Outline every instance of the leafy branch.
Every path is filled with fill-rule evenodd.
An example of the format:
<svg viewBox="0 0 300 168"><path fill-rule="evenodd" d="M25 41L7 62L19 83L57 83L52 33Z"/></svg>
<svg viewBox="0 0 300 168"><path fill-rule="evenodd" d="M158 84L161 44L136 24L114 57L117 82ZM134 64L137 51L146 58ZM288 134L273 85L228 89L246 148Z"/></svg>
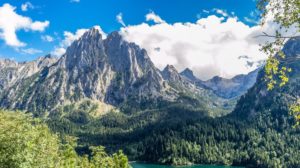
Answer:
<svg viewBox="0 0 300 168"><path fill-rule="evenodd" d="M300 33L300 0L257 0L257 8L261 11L262 17L262 25L264 25L271 15L273 17L273 21L279 25L275 35L271 35L265 32L261 35L255 37L268 37L273 38L276 40L270 43L268 42L264 45L263 45L261 50L267 54L269 58L267 61L265 68L265 82L266 80L268 90L272 90L277 86L281 87L285 85L289 80L288 73L292 71L291 69L286 67L287 63L291 61L285 58L285 54L281 50L286 41L290 39L300 37L298 34ZM298 99L297 102L291 105L289 109L291 115L293 115L296 121L296 125L300 125L300 104ZM296 29L295 34L290 36L285 36L280 32L287 32L291 28Z"/></svg>

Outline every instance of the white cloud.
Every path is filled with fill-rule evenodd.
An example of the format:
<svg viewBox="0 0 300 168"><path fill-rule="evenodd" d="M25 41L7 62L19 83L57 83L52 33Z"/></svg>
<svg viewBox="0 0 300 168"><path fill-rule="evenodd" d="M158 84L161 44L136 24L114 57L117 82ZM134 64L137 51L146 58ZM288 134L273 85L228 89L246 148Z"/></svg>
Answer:
<svg viewBox="0 0 300 168"><path fill-rule="evenodd" d="M222 16L211 15L205 18L198 19L196 23L182 23L180 22L172 24L164 22L151 25L144 23L121 28L120 32L126 40L136 43L147 50L149 55L154 63L158 68L162 69L168 64L172 64L180 71L188 67L192 69L198 77L205 80L217 75L228 78L241 73L245 74L253 70L262 63L262 61L266 59L266 55L260 51L260 47L259 44L266 41L266 37L256 38L256 36L264 31L273 32L272 24L268 24L264 27L256 26L251 27L240 21L236 17L220 11L215 11ZM240 56L246 56L250 59L240 59ZM251 66L248 65L250 61Z"/></svg>
<svg viewBox="0 0 300 168"><path fill-rule="evenodd" d="M249 15L249 16L244 17L244 20L249 23L255 24L259 24L260 22L260 17L261 19L260 12L257 10L253 10L255 11L251 11Z"/></svg>
<svg viewBox="0 0 300 168"><path fill-rule="evenodd" d="M79 3L81 1L79 0L70 0L71 3Z"/></svg>
<svg viewBox="0 0 300 168"><path fill-rule="evenodd" d="M57 46L53 49L55 50L51 52L52 55L59 56L63 55L65 52L67 47L71 45L73 41L74 41L80 38L88 29L79 29L73 34L72 32L66 31L64 33L64 39L60 42L59 46Z"/></svg>
<svg viewBox="0 0 300 168"><path fill-rule="evenodd" d="M22 29L25 30L40 31L44 31L45 28L49 26L49 21L39 22L41 21L32 21L31 18L19 15L15 11L16 8L7 3L0 7L0 39L3 39L7 45L15 47L21 47L26 45L25 43L20 41L17 36L15 32Z"/></svg>
<svg viewBox="0 0 300 168"><path fill-rule="evenodd" d="M123 22L123 17L122 13L120 13L116 16L116 20L124 27L126 27L126 25L124 21Z"/></svg>
<svg viewBox="0 0 300 168"><path fill-rule="evenodd" d="M81 28L83 29L79 29L74 33L67 31L64 32L64 39L60 42L59 46L54 47L54 49L51 53L52 55L59 56L63 55L65 52L67 47L69 47L74 41L79 39L85 32L89 30L90 29ZM102 36L103 39L105 39L107 35L106 34L101 28L101 27L97 25L93 27L97 29L99 29L98 30Z"/></svg>
<svg viewBox="0 0 300 168"><path fill-rule="evenodd" d="M59 57L63 55L66 51L66 49L62 47L55 47L53 51L52 50L51 55L58 56Z"/></svg>
<svg viewBox="0 0 300 168"><path fill-rule="evenodd" d="M44 31L46 27L49 27L47 26L51 23L48 21L41 22L39 21L34 21L36 22L32 22L30 25L29 29L35 31L40 31L40 32Z"/></svg>
<svg viewBox="0 0 300 168"><path fill-rule="evenodd" d="M202 12L208 14L210 13L210 11L203 9Z"/></svg>
<svg viewBox="0 0 300 168"><path fill-rule="evenodd" d="M248 17L244 17L244 20L249 23L255 24L259 24L260 21L256 19Z"/></svg>
<svg viewBox="0 0 300 168"><path fill-rule="evenodd" d="M155 23L165 23L165 21L161 19L161 17L157 15L153 12L148 13L145 17L146 17L146 21L153 21Z"/></svg>
<svg viewBox="0 0 300 168"><path fill-rule="evenodd" d="M45 35L41 36L41 39L44 41L49 42L53 42L54 40L54 38L52 36L48 35Z"/></svg>
<svg viewBox="0 0 300 168"><path fill-rule="evenodd" d="M222 15L223 17L227 17L230 15L224 10L215 8L212 10L218 14Z"/></svg>
<svg viewBox="0 0 300 168"><path fill-rule="evenodd" d="M278 13L278 10L283 10L280 8L276 8L279 6L285 7L284 6L281 1L275 1L271 0L269 4L266 7L268 12L265 18L264 23L262 26L257 26L253 27L254 30L251 35L257 38L251 39L253 43L256 43L263 44L267 42L272 42L276 39L275 38L262 36L263 32L269 35L274 36L275 36L277 31L283 36L289 37L290 36L298 36L300 35L299 28L299 24L295 24L290 26L289 28L285 28L283 27L279 24L275 22L274 21L274 13L280 14L284 12L279 11ZM252 13L250 13L250 17L260 15L259 11L255 11ZM274 5L276 7L271 7ZM275 10L270 10L273 8Z"/></svg>
<svg viewBox="0 0 300 168"><path fill-rule="evenodd" d="M36 49L32 48L29 48L25 49L18 49L16 50L22 53L32 55L42 53L43 51Z"/></svg>
<svg viewBox="0 0 300 168"><path fill-rule="evenodd" d="M28 9L34 9L34 5L33 7L32 3L28 2L25 2L25 3L21 5L21 10L24 11L28 11Z"/></svg>

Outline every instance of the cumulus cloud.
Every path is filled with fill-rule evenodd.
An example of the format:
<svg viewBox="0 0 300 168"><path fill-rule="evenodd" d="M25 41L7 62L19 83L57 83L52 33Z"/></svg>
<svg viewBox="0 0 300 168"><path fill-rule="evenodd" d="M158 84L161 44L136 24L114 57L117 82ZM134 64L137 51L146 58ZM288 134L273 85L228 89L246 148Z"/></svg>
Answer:
<svg viewBox="0 0 300 168"><path fill-rule="evenodd" d="M43 41L49 42L53 42L54 40L54 38L52 36L48 35L42 35L41 38Z"/></svg>
<svg viewBox="0 0 300 168"><path fill-rule="evenodd" d="M66 51L66 49L62 47L56 47L58 46L54 47L54 49L51 53L51 55L53 55L59 57L63 55Z"/></svg>
<svg viewBox="0 0 300 168"><path fill-rule="evenodd" d="M15 10L16 8L7 3L0 7L0 39L3 39L7 45L15 47L21 47L26 45L26 43L20 41L15 32L22 29L28 31L30 30L33 31L44 31L46 27L48 27L50 22L48 21L40 22L42 21L32 21L32 19L28 17L22 16L16 13Z"/></svg>
<svg viewBox="0 0 300 168"><path fill-rule="evenodd" d="M80 38L88 29L79 29L74 33L67 31L64 32L64 39L60 42L59 46L57 46L53 49L55 50L51 52L52 55L59 56L63 55L65 52L67 47L71 45L73 41L74 41Z"/></svg>
<svg viewBox="0 0 300 168"><path fill-rule="evenodd" d="M272 37L270 37L260 36L264 33L269 34L267 35L275 36L277 31L283 36L289 37L290 36L299 36L300 34L298 27L299 29L299 24L296 23L288 28L283 27L279 24L275 22L274 21L274 14L273 12L277 13L280 9L275 6L284 6L280 4L283 2L281 1L275 1L271 0L269 4L266 7L268 12L265 18L264 23L262 26L254 26L251 35L252 36L257 37L250 40L254 43L256 43L263 44L267 42L272 42L276 39ZM258 11L253 11L253 13L249 13L251 17L257 17L257 15L259 15ZM279 13L283 13L280 10ZM274 4L275 8L273 6Z"/></svg>
<svg viewBox="0 0 300 168"><path fill-rule="evenodd" d="M153 21L155 23L165 23L165 21L161 19L161 17L157 15L153 12L148 13L145 17L146 17L146 21Z"/></svg>
<svg viewBox="0 0 300 168"><path fill-rule="evenodd" d="M32 3L28 2L25 2L25 3L21 5L21 10L24 11L28 11L28 9L34 9L34 5L33 7Z"/></svg>
<svg viewBox="0 0 300 168"><path fill-rule="evenodd" d="M149 55L154 63L158 68L162 69L168 64L172 64L180 71L188 67L192 69L199 78L205 80L217 75L228 78L241 73L245 74L260 66L267 57L260 49L259 45L267 41L266 37L255 37L265 31L270 32L275 32L274 23L270 21L266 25L262 27L258 25L254 26L250 26L238 20L233 13L228 14L226 11L214 9L218 16L210 15L204 18L200 18L194 23L184 23L180 22L171 24L166 22L157 22L153 25L146 23L139 24L121 28L120 32L126 40L136 43L147 50Z"/></svg>
<svg viewBox="0 0 300 168"><path fill-rule="evenodd" d="M64 32L64 39L60 42L59 46L55 46L53 51L51 53L52 55L59 56L63 55L65 52L67 47L69 47L74 41L79 39L85 32L89 30L90 29L81 28L83 29L79 29L74 33L67 31ZM98 29L98 30L101 34L103 39L105 39L107 35L106 34L101 28L101 27L97 25L98 26L94 26L94 28Z"/></svg>
<svg viewBox="0 0 300 168"><path fill-rule="evenodd" d="M126 27L126 25L124 21L123 20L123 15L124 14L120 13L116 16L116 20L124 27Z"/></svg>

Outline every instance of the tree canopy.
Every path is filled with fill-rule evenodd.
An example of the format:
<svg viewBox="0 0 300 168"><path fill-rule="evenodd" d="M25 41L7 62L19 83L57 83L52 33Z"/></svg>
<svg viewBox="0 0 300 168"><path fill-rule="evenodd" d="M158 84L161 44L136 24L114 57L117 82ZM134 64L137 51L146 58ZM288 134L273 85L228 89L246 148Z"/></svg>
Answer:
<svg viewBox="0 0 300 168"><path fill-rule="evenodd" d="M269 21L276 23L277 28L275 34L269 34L263 31L263 36L266 36L272 38L270 41L263 45L262 50L267 54L269 58L266 63L265 68L265 79L267 82L267 86L268 90L272 90L273 88L277 86L281 87L286 84L289 80L289 74L292 70L291 68L287 67L281 62L285 60L285 55L282 50L283 45L292 38L300 38L300 0L258 0L258 8L262 13L262 25ZM300 105L299 100L290 106L290 112L294 117L297 122L298 126L300 122ZM292 28L294 31L292 35L286 35Z"/></svg>
<svg viewBox="0 0 300 168"><path fill-rule="evenodd" d="M39 167L48 168L72 168L76 167L89 168L129 168L128 158L120 151L112 155L107 154L104 147L100 146L90 147L91 153L90 157L86 155L82 156L79 156L74 149L76 146L76 142L74 138L66 137L64 143L62 143L57 135L52 133L47 126L41 120L32 118L29 114L25 114L20 112L15 112L1 111L0 109L0 167L5 168L41 168Z"/></svg>

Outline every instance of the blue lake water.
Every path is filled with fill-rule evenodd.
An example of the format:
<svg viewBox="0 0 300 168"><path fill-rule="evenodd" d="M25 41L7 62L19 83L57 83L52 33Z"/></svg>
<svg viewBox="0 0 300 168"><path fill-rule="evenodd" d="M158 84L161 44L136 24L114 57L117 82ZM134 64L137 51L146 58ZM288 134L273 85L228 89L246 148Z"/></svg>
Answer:
<svg viewBox="0 0 300 168"><path fill-rule="evenodd" d="M131 166L134 168L236 168L238 167L226 166L217 166L203 165L187 166L182 166L178 167L163 165L152 164L136 163L131 163ZM240 166L239 168L241 168Z"/></svg>

